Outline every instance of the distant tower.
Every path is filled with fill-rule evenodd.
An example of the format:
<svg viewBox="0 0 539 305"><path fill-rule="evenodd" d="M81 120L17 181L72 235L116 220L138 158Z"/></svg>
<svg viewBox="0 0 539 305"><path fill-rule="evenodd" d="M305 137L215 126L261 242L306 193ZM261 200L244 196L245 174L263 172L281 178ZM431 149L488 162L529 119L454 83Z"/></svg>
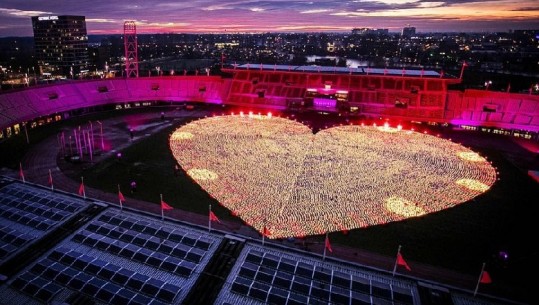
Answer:
<svg viewBox="0 0 539 305"><path fill-rule="evenodd" d="M414 27L412 27L408 24L407 26L403 28L402 32L402 36L406 37L410 37L415 36L416 32L416 28Z"/></svg>
<svg viewBox="0 0 539 305"><path fill-rule="evenodd" d="M127 78L139 76L138 63L138 55L137 51L138 47L137 42L136 26L134 21L124 21L124 40L126 72L126 76Z"/></svg>

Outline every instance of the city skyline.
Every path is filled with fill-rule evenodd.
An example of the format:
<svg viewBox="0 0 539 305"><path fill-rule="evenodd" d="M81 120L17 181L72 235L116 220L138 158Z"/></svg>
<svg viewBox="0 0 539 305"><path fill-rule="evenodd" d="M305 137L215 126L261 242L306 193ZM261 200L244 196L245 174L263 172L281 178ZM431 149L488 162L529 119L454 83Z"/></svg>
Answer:
<svg viewBox="0 0 539 305"><path fill-rule="evenodd" d="M0 37L17 36L32 36L31 16L64 15L78 15L85 16L89 35L108 34L122 34L124 20L134 20L137 24L137 31L142 34L151 33L224 33L275 32L348 32L355 28L385 28L392 32L399 32L408 25L416 27L417 32L505 32L511 30L539 28L539 5L533 0L515 1L497 0L488 1L478 0L456 0L436 1L414 0L400 0L310 1L283 1L279 0L267 1L238 0L234 1L193 0L188 2L179 2L172 0L149 1L131 0L105 1L101 0L89 1L35 1L3 0L0 4Z"/></svg>

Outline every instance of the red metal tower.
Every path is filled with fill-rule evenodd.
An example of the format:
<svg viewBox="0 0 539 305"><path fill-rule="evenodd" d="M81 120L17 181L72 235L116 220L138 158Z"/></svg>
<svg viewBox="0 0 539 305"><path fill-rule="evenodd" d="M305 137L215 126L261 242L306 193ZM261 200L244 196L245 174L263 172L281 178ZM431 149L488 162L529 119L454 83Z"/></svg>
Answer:
<svg viewBox="0 0 539 305"><path fill-rule="evenodd" d="M127 78L139 76L138 63L138 55L137 51L138 47L137 42L136 28L135 21L124 21L124 42L125 54L126 76Z"/></svg>

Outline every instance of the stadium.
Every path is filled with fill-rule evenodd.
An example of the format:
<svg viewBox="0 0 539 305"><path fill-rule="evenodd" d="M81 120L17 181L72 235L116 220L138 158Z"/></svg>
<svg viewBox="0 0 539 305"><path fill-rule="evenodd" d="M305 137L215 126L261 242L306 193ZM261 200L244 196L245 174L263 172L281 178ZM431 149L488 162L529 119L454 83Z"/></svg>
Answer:
<svg viewBox="0 0 539 305"><path fill-rule="evenodd" d="M0 122L2 142L1 221L2 237L0 303L43 304L499 304L528 304L534 299L533 284L525 280L537 270L532 234L537 210L539 155L539 96L482 90L451 90L461 79L433 71L249 64L224 68L220 76L178 76L104 79L38 86L0 94Z"/></svg>

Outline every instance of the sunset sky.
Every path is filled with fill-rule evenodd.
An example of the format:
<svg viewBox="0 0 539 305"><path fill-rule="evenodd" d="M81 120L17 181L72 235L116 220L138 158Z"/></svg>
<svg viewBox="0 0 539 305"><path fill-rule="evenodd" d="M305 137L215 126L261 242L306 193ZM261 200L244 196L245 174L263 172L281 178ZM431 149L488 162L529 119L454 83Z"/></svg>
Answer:
<svg viewBox="0 0 539 305"><path fill-rule="evenodd" d="M267 32L348 32L355 27L386 28L391 32L399 32L405 25L415 26L418 32L474 32L505 31L517 29L539 29L539 0L447 0L443 1L427 0L365 0L343 1L315 0L311 1L291 0L268 0L264 1L244 0L229 1L197 0L103 0L84 1L64 0L0 0L0 37L13 36L33 36L30 16L57 15L79 15L86 16L88 34L103 34L122 33L125 20L136 20L138 33L206 33Z"/></svg>

